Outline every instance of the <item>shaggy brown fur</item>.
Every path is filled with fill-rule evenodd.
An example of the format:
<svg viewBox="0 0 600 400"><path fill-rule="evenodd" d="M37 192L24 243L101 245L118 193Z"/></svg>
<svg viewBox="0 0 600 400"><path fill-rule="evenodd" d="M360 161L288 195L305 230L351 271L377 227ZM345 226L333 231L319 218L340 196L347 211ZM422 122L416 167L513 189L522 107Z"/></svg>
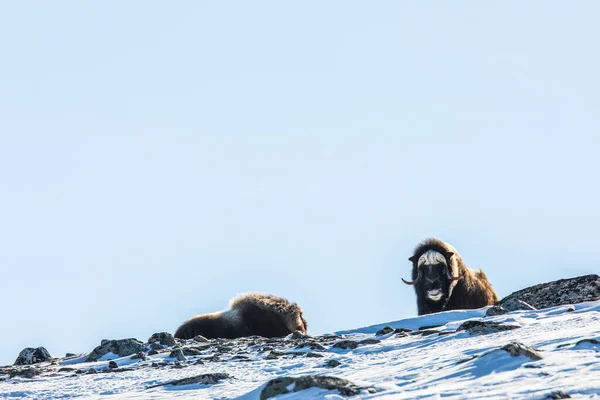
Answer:
<svg viewBox="0 0 600 400"><path fill-rule="evenodd" d="M178 328L174 336L183 339L190 339L198 335L208 338L235 338L251 336L276 337L285 336L297 330L303 333L307 333L307 324L303 316L301 308L295 303L290 303L287 299L267 294L257 293L246 293L231 300L229 310L192 317Z"/></svg>
<svg viewBox="0 0 600 400"><path fill-rule="evenodd" d="M436 238L429 238L417 246L413 254L409 259L413 263L412 274L413 283L417 299L418 315L450 310L480 308L497 302L498 298L486 276L482 270L476 271L467 268L457 250L451 245ZM444 257L440 262L432 261L419 265L419 259L430 250L439 253ZM434 301L428 296L428 292L434 291L439 288L442 295L441 299Z"/></svg>

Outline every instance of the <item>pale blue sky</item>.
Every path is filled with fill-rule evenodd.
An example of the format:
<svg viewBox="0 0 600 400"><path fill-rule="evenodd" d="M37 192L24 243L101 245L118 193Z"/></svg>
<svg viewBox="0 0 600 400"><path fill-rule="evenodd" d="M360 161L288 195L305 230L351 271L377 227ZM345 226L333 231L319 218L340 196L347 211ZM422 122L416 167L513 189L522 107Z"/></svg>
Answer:
<svg viewBox="0 0 600 400"><path fill-rule="evenodd" d="M174 331L181 322L194 314L222 310L236 293L258 290L288 297L302 306L312 334L401 319L416 314L414 292L399 279L409 276L411 248L428 236L437 236L456 246L469 266L484 268L500 297L531 284L579 274L596 273L600 270L598 177L600 65L598 48L600 4L596 2L349 2L151 2L147 1L55 2L12 1L0 5L0 264L2 311L0 365L13 362L22 347L44 345L52 354L91 351L104 338L136 337L145 341L154 331Z"/></svg>

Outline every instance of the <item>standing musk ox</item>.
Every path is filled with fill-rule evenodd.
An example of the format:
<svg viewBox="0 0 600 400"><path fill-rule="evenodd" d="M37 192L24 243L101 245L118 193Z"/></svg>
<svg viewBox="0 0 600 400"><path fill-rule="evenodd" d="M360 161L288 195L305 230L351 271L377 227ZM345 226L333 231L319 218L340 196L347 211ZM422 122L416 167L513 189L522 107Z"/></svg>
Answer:
<svg viewBox="0 0 600 400"><path fill-rule="evenodd" d="M231 300L229 310L192 317L178 328L174 336L181 339L191 339L198 335L208 338L226 338L231 339L256 335L270 338L275 337L283 337L295 331L306 333L307 329L307 324L303 316L301 308L295 303L290 303L287 299L267 294L255 293L246 293Z"/></svg>
<svg viewBox="0 0 600 400"><path fill-rule="evenodd" d="M450 310L479 308L496 303L498 299L492 287L483 271L475 271L467 268L457 250L452 245L435 238L429 238L419 245L409 259L413 264L412 273L412 283L402 279L405 284L414 286L417 298L418 314L421 315Z"/></svg>

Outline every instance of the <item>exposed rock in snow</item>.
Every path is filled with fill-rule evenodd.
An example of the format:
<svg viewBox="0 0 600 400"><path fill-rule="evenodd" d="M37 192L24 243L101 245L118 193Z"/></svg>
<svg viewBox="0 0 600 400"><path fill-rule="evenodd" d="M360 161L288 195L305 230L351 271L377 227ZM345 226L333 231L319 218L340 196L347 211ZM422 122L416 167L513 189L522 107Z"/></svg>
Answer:
<svg viewBox="0 0 600 400"><path fill-rule="evenodd" d="M110 353L116 354L120 357L123 357L138 353L143 350L143 343L136 339L130 338L129 339L111 340L107 340L105 339L101 341L101 345L97 347L91 352L86 361L88 362L95 361Z"/></svg>
<svg viewBox="0 0 600 400"><path fill-rule="evenodd" d="M508 298L500 305L495 305L486 311L486 316L490 316L506 314L508 312L522 310L535 310L535 308L525 302L513 297L514 298Z"/></svg>
<svg viewBox="0 0 600 400"><path fill-rule="evenodd" d="M205 385L215 384L222 380L231 378L228 374L222 373L214 373L212 374L203 374L186 378L174 380L168 382L150 386L149 385L148 389L156 387L171 385L176 386L196 384L200 384Z"/></svg>
<svg viewBox="0 0 600 400"><path fill-rule="evenodd" d="M260 399L265 400L283 394L305 390L314 387L329 390L337 390L342 396L353 396L357 395L361 392L361 388L349 381L341 378L330 376L323 376L307 375L309 376L276 378L268 382L263 389L260 395Z"/></svg>
<svg viewBox="0 0 600 400"><path fill-rule="evenodd" d="M500 349L507 352L513 356L525 356L533 360L538 360L542 359L542 357L537 350L518 342L513 342L504 346Z"/></svg>
<svg viewBox="0 0 600 400"><path fill-rule="evenodd" d="M458 327L457 331L465 330L472 334L488 334L500 332L510 330L517 329L521 327L520 325L499 323L492 321L483 321L474 320L470 321L467 321L463 323Z"/></svg>
<svg viewBox="0 0 600 400"><path fill-rule="evenodd" d="M540 284L517 291L499 301L496 305L506 308L513 299L517 299L536 309L540 309L558 306L598 300L600 299L600 276L593 274L573 278L563 279L547 283ZM512 311L509 307L507 311Z"/></svg>
<svg viewBox="0 0 600 400"><path fill-rule="evenodd" d="M174 346L176 343L175 339L172 334L166 332L163 332L159 333L155 333L148 339L148 343L152 344L153 343L159 343L160 345L167 346Z"/></svg>
<svg viewBox="0 0 600 400"><path fill-rule="evenodd" d="M52 360L53 358L47 350L43 347L39 347L37 348L26 348L21 351L18 356L13 365L30 365Z"/></svg>

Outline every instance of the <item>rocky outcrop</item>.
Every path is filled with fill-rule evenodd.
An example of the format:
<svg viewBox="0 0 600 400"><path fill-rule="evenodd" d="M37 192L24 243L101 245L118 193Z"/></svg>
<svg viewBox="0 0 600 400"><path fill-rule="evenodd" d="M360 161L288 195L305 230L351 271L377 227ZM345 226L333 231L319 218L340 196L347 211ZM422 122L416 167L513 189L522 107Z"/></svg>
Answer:
<svg viewBox="0 0 600 400"><path fill-rule="evenodd" d="M466 331L472 334L479 334L483 335L488 334L511 330L520 328L520 325L510 324L502 324L497 322L472 320L473 321L467 321L463 323L458 327L457 331Z"/></svg>
<svg viewBox="0 0 600 400"><path fill-rule="evenodd" d="M525 303L529 306L538 309L578 303L590 301L600 300L600 275L592 274L540 284L523 289L513 293L499 301L495 306L499 306L504 308L508 311L513 311L510 308L517 304L523 304L514 302L515 299Z"/></svg>
<svg viewBox="0 0 600 400"><path fill-rule="evenodd" d="M276 378L268 382L262 390L260 396L260 400L265 400L285 393L296 392L314 387L329 390L337 390L340 395L345 396L354 396L359 394L362 388L345 379L329 376L323 376L307 375L309 376ZM373 391L373 388L367 388L367 390Z"/></svg>
<svg viewBox="0 0 600 400"><path fill-rule="evenodd" d="M127 339L113 340L107 340L105 339L101 341L101 345L97 347L91 352L86 361L87 362L96 361L108 353L112 353L120 357L130 356L144 350L144 343L132 338Z"/></svg>
<svg viewBox="0 0 600 400"><path fill-rule="evenodd" d="M44 347L39 347L37 348L26 348L21 351L18 356L13 365L30 365L52 360L53 358L49 353Z"/></svg>
<svg viewBox="0 0 600 400"><path fill-rule="evenodd" d="M215 384L222 380L231 378L228 374L224 373L215 373L211 374L204 374L171 381L168 382L150 386L147 389L168 385L177 386L193 384L202 384L204 385Z"/></svg>
<svg viewBox="0 0 600 400"><path fill-rule="evenodd" d="M512 342L504 346L499 349L500 351L504 351L508 353L512 356L524 356L529 358L535 361L540 360L543 358L539 352L535 349L531 347L525 345L519 342Z"/></svg>

